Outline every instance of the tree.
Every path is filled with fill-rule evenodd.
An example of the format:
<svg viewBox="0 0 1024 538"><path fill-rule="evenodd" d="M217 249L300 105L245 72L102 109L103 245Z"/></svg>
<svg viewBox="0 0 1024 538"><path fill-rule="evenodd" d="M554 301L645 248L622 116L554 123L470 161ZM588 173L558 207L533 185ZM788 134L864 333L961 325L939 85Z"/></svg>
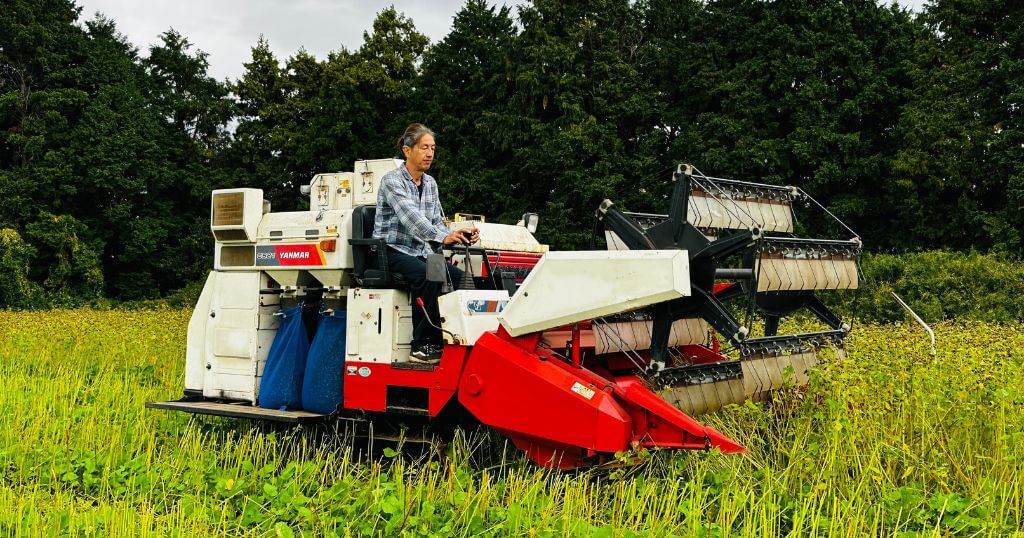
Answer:
<svg viewBox="0 0 1024 538"><path fill-rule="evenodd" d="M484 0L469 0L455 16L452 31L439 43L429 49L424 58L420 92L423 98L416 103L425 111L421 120L436 131L439 150L431 173L443 183L442 194L445 208L485 214L490 218L506 221L517 218L514 212L524 207L511 198L513 183L508 168L513 159L512 148L507 138L499 134L507 113L506 104L511 96L509 53L517 34L509 7L491 8Z"/></svg>
<svg viewBox="0 0 1024 538"><path fill-rule="evenodd" d="M26 235L36 247L36 270L40 272L44 290L49 294L50 298L62 304L71 305L100 298L104 288L104 278L98 254L94 246L88 245L83 238L88 232L88 228L71 216L57 216L43 212L38 219L26 227Z"/></svg>
<svg viewBox="0 0 1024 538"><path fill-rule="evenodd" d="M39 292L38 285L29 279L28 274L30 263L35 253L35 249L30 245L24 242L19 233L11 228L0 228L0 308L14 308L35 306L39 299Z"/></svg>
<svg viewBox="0 0 1024 538"><path fill-rule="evenodd" d="M202 200L208 196L214 162L229 113L225 90L205 75L205 55L189 55L187 40L172 31L163 36L164 44L151 48L151 57L143 62L110 20L100 15L81 26L75 23L80 10L67 2L49 1L40 3L17 3L0 16L5 41L2 45L4 81L0 100L3 140L0 158L8 171L0 185L0 221L18 230L39 249L29 273L53 298L66 303L71 296L88 301L98 295L96 287L104 285L95 265L101 263L108 293L119 298L154 297L199 276L198 266L208 267L209 248L198 250L180 247L195 230L193 223L207 217Z"/></svg>
<svg viewBox="0 0 1024 538"><path fill-rule="evenodd" d="M892 133L908 98L913 41L920 36L908 14L893 7L882 7L870 1L833 1L781 0L767 3L744 0L723 0L677 8L673 2L652 0L648 6L647 21L658 56L652 73L666 107L663 125L668 162L691 162L707 174L802 187L867 237L868 245L888 244L893 232L879 216L891 210L892 200L882 200L891 172L895 147ZM819 235L827 219L806 222Z"/></svg>
<svg viewBox="0 0 1024 538"><path fill-rule="evenodd" d="M579 248L589 243L593 211L605 197L636 208L647 195L635 179L653 164L646 140L655 119L650 83L640 75L645 60L639 14L626 0L603 0L571 5L544 0L520 9L521 31L511 51L513 92L504 124L497 134L510 141L513 153L507 176L513 183L511 198L522 204L520 209L539 209L543 220L549 224L541 229L540 237L557 248Z"/></svg>
<svg viewBox="0 0 1024 538"><path fill-rule="evenodd" d="M351 125L352 133L356 140L354 155L362 158L397 154L395 141L408 122L421 120L416 117L424 98L418 87L421 60L430 40L416 30L414 22L391 7L380 12L374 20L372 33L364 33L364 42L347 63L346 69L358 92L357 104L364 110L357 110Z"/></svg>
<svg viewBox="0 0 1024 538"><path fill-rule="evenodd" d="M1024 253L1020 229L1024 223L1021 207L1024 200L1024 126L1021 122L1021 105L1024 94L1024 29L1024 7L1018 3L995 0L940 0L928 5L922 19L932 33L918 42L919 66L914 73L914 99L908 104L899 124L899 153L895 171L899 198L916 201L917 211L892 215L905 232L901 239L911 246L930 248L936 247L994 249L1019 255Z"/></svg>
<svg viewBox="0 0 1024 538"><path fill-rule="evenodd" d="M235 177L241 181L234 186L270 185L269 180L283 176L273 139L279 111L287 96L286 82L283 72L266 39L262 35L251 51L251 61L244 63L245 71L240 79L231 85L235 98L237 124L230 149L231 157L242 173ZM278 197L272 194L273 188L267 197L276 202Z"/></svg>
<svg viewBox="0 0 1024 538"><path fill-rule="evenodd" d="M287 60L283 68L277 69L277 62L265 46L258 45L243 77L236 86L242 109L248 116L242 118L232 152L236 159L241 158L243 172L249 175L249 184L263 186L276 208L289 210L302 207L304 198L298 194L298 188L318 172L350 169L354 160L391 155L394 151L388 140L405 126L402 117L415 101L419 63L428 42L409 19L391 7L377 14L371 33L364 33L364 44L355 53L344 49L332 53L322 62L302 49Z"/></svg>
<svg viewBox="0 0 1024 538"><path fill-rule="evenodd" d="M71 0L46 0L37 2L20 0L11 0L0 11L0 170L8 171L0 187L0 221L18 227L35 217L39 211L69 188L66 181L53 181L68 176L59 163L50 162L50 151L58 151L69 143L67 136L68 126L74 124L88 96L87 92L77 86L86 57L87 37L84 31L75 24L80 11Z"/></svg>

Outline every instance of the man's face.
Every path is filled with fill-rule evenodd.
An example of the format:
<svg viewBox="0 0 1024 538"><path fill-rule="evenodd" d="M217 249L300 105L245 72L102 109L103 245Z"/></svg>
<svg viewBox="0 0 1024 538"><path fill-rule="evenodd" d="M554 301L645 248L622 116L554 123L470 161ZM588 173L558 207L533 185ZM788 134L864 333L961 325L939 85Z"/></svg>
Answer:
<svg viewBox="0 0 1024 538"><path fill-rule="evenodd" d="M413 147L403 146L403 152L405 155L408 168L415 171L424 172L428 170L433 160L435 149L435 144L434 137L429 134L425 134L415 143Z"/></svg>

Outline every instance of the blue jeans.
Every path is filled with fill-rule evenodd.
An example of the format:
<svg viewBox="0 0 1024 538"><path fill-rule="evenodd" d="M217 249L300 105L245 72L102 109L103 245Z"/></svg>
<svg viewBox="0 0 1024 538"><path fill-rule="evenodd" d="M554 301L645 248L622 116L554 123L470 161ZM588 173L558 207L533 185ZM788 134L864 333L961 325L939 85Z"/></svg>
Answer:
<svg viewBox="0 0 1024 538"><path fill-rule="evenodd" d="M389 247L388 252L388 271L402 275L412 296L413 348L425 344L441 345L442 341L440 330L433 327L427 321L422 308L417 303L416 298L422 299L431 321L436 325L440 326L440 317L437 301L441 291L441 283L426 281L426 263L424 258L411 256ZM446 263L450 281L457 290L463 277L463 271Z"/></svg>

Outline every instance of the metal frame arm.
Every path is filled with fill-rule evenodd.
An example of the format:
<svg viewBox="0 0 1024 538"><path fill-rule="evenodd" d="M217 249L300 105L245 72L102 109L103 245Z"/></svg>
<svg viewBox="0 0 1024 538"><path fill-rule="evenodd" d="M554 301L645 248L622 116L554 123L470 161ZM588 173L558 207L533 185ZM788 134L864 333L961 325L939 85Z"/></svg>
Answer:
<svg viewBox="0 0 1024 538"><path fill-rule="evenodd" d="M632 219L616 208L610 200L604 200L598 210L598 217L604 221L606 227L616 234L626 245L630 250L652 250L656 248L654 244L644 231Z"/></svg>
<svg viewBox="0 0 1024 538"><path fill-rule="evenodd" d="M840 317L823 303L816 295L805 302L805 306L823 322L834 329L843 329L844 323Z"/></svg>
<svg viewBox="0 0 1024 538"><path fill-rule="evenodd" d="M751 231L739 231L729 236L717 240L710 243L704 248L691 256L691 259L710 258L721 258L736 253L745 249L752 245L757 238L755 233Z"/></svg>
<svg viewBox="0 0 1024 538"><path fill-rule="evenodd" d="M672 233L673 241L677 244L681 241L688 217L688 208L691 185L692 166L687 164L680 164L673 176L674 183L673 192L671 197L669 217L672 223Z"/></svg>
<svg viewBox="0 0 1024 538"><path fill-rule="evenodd" d="M711 326L735 345L739 346L749 333L748 329L737 322L732 315L718 299L710 292L694 287L693 291L695 297L699 297L701 301L697 310L698 314L708 322Z"/></svg>

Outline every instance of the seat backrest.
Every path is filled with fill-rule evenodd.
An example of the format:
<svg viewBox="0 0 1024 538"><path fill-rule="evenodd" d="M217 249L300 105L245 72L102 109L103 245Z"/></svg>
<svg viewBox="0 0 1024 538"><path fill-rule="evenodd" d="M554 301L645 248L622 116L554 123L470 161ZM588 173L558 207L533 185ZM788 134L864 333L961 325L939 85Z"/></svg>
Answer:
<svg viewBox="0 0 1024 538"><path fill-rule="evenodd" d="M364 205L356 207L353 211L351 239L364 241L366 244L352 245L353 273L356 280L361 286L371 288L401 288L405 286L404 280L397 273L390 273L387 269L387 245L383 239L373 239L374 224L376 212L376 205Z"/></svg>
<svg viewBox="0 0 1024 538"><path fill-rule="evenodd" d="M376 210L376 205L362 205L354 208L353 212L352 227L352 238L359 239L367 239L371 238L374 230L374 225Z"/></svg>
<svg viewBox="0 0 1024 538"><path fill-rule="evenodd" d="M352 221L352 239L371 239L373 234L376 209L374 204L354 207ZM354 276L361 280L366 270L376 268L377 262L377 254L368 246L352 246Z"/></svg>

